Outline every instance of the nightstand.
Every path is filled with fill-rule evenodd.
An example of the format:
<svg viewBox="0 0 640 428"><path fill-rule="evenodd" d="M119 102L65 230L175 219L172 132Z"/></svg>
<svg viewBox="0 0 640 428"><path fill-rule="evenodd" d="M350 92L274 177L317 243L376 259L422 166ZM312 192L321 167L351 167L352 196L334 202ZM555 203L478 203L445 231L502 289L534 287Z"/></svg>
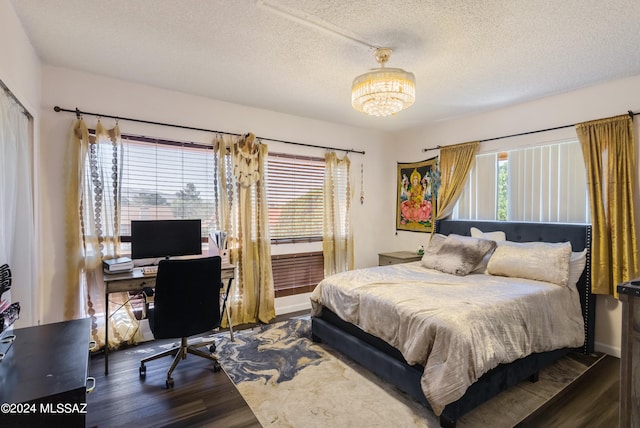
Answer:
<svg viewBox="0 0 640 428"><path fill-rule="evenodd" d="M397 252L379 253L379 266L398 264L412 262L421 260L422 256L417 254L416 252L408 251L399 251Z"/></svg>

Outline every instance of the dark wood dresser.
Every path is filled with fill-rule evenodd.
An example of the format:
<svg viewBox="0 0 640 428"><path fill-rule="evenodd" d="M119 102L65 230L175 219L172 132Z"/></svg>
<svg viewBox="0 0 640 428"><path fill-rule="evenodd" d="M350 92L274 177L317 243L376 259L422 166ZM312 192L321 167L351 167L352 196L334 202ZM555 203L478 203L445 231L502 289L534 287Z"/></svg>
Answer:
<svg viewBox="0 0 640 428"><path fill-rule="evenodd" d="M18 329L14 329L15 340L0 363L0 427L58 426L71 427L84 427L86 416L86 401L88 374L90 327L90 320L87 318Z"/></svg>
<svg viewBox="0 0 640 428"><path fill-rule="evenodd" d="M622 303L622 328L620 374L620 428L640 427L640 281L634 281L618 285L619 299Z"/></svg>

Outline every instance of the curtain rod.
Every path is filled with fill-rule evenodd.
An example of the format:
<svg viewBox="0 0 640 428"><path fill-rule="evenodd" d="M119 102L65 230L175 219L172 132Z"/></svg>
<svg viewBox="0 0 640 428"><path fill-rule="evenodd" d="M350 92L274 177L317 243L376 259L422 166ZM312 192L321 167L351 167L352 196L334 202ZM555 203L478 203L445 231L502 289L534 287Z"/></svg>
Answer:
<svg viewBox="0 0 640 428"><path fill-rule="evenodd" d="M81 115L86 115L110 118L117 120L124 120L141 123L191 130L208 132L236 136L241 136L244 134L233 133L208 129L175 124L147 120L97 113L88 112L79 110L76 106L75 110L62 108L58 106L54 106L54 112L66 112L75 113L77 118L80 119ZM365 151L361 151L353 149L347 149L324 146L282 140L262 137L256 137L257 139L301 146L339 151L343 151L347 153L355 153L365 155Z"/></svg>
<svg viewBox="0 0 640 428"><path fill-rule="evenodd" d="M480 143L515 137L528 135L556 130L568 128L577 126L575 124L570 124L572 125L567 125L550 128L539 130L534 131L530 131L514 134L503 136L479 140ZM440 149L442 146L438 145L433 147L427 148L422 149L423 152ZM640 114L640 112L635 112L628 110L628 114L633 121L633 116Z"/></svg>
<svg viewBox="0 0 640 428"><path fill-rule="evenodd" d="M23 114L24 114L30 119L34 118L33 117L30 113L25 107L13 93L4 83L1 79L0 82L0 88L4 89L5 93L16 103L19 105L22 110Z"/></svg>

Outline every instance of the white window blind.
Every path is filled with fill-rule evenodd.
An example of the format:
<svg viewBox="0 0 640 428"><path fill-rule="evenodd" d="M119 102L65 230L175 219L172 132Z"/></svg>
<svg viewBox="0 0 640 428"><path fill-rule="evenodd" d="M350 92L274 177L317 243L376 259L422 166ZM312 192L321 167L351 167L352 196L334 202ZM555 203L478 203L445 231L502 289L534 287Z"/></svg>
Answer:
<svg viewBox="0 0 640 428"><path fill-rule="evenodd" d="M271 239L273 243L304 241L322 241L323 227L323 185L325 166L324 158L299 157L281 154L269 154L267 169L267 200L269 212L269 223Z"/></svg>
<svg viewBox="0 0 640 428"><path fill-rule="evenodd" d="M121 191L121 236L126 237L130 236L130 220L201 219L203 237L207 236L211 227L214 209L214 184L213 151L210 146L184 142L177 142L139 137L123 136L123 165Z"/></svg>
<svg viewBox="0 0 640 428"><path fill-rule="evenodd" d="M588 222L589 216L588 193L586 183L586 171L580 145L576 142L557 144L522 149L508 153L508 220L550 222Z"/></svg>
<svg viewBox="0 0 640 428"><path fill-rule="evenodd" d="M459 198L453 214L455 218L461 218L479 220L497 220L498 172L498 154L495 153L477 155L475 165L470 172L468 180Z"/></svg>
<svg viewBox="0 0 640 428"><path fill-rule="evenodd" d="M482 154L476 156L476 164L454 212L454 218L485 219L501 219L497 211L502 198L506 198L506 220L512 221L553 222L575 222L584 223L590 220L588 194L586 184L586 172L580 146L577 141L573 141L513 150L501 153L507 165L501 164L498 154ZM499 183L502 167L506 172L506 182Z"/></svg>
<svg viewBox="0 0 640 428"><path fill-rule="evenodd" d="M324 278L324 261L323 254L320 250L319 252L313 252L278 255L272 256L272 265L274 284L275 296L280 297L310 292L312 292L317 284Z"/></svg>

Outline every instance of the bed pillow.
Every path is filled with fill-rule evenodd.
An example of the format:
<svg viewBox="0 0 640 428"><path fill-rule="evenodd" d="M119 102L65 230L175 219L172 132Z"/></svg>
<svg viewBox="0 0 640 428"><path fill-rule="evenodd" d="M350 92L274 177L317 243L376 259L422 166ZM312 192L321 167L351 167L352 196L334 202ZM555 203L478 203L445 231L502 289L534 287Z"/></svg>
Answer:
<svg viewBox="0 0 640 428"><path fill-rule="evenodd" d="M425 249L421 261L425 261L425 257L429 257L435 255L442 245L447 236L435 233L430 237L430 240Z"/></svg>
<svg viewBox="0 0 640 428"><path fill-rule="evenodd" d="M439 250L446 238L446 236L441 234L435 233L431 236L431 237L429 242L425 250L425 255L428 254L435 254Z"/></svg>
<svg viewBox="0 0 640 428"><path fill-rule="evenodd" d="M587 249L582 250L584 251L578 252L572 252L570 257L569 272L568 284L573 285L577 284L585 268L586 264L586 257Z"/></svg>
<svg viewBox="0 0 640 428"><path fill-rule="evenodd" d="M568 285L569 275L569 265L571 254L571 246L569 242L560 243L528 242L524 243L505 241L497 247L490 259L487 268L487 273L493 275L523 278L548 282L563 286Z"/></svg>
<svg viewBox="0 0 640 428"><path fill-rule="evenodd" d="M443 241L436 253L426 251L422 259L422 265L427 268L434 269L446 273L462 276L469 274L481 261L484 256L495 248L496 244L494 241L476 238L450 234Z"/></svg>
<svg viewBox="0 0 640 428"><path fill-rule="evenodd" d="M472 237L486 239L494 241L499 244L501 242L506 241L506 235L504 231L482 232L480 229L473 227L470 228L470 233ZM489 252L489 253L485 255L479 264L475 268L472 273L485 273L490 258L493 252Z"/></svg>
<svg viewBox="0 0 640 428"><path fill-rule="evenodd" d="M474 227L470 227L470 233L471 237L477 238L481 238L491 240L498 242L506 240L506 235L504 231L483 232L479 229Z"/></svg>

